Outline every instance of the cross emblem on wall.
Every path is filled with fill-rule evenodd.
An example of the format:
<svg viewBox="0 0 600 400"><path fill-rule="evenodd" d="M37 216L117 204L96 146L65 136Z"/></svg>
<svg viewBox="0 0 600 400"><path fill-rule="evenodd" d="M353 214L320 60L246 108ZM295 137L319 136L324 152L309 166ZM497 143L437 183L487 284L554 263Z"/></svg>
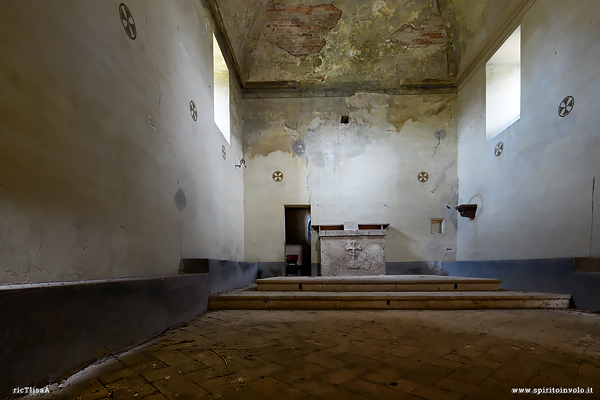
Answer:
<svg viewBox="0 0 600 400"><path fill-rule="evenodd" d="M193 100L191 101L190 102L190 112L191 116L194 121L197 121L197 108Z"/></svg>
<svg viewBox="0 0 600 400"><path fill-rule="evenodd" d="M125 4L121 3L119 6L119 12L122 24L124 29L126 33L130 38L130 39L135 40L137 36L137 32L135 22L133 16L128 8Z"/></svg>
<svg viewBox="0 0 600 400"><path fill-rule="evenodd" d="M503 153L503 149L504 145L503 142L498 142L495 147L494 153L496 157L498 157Z"/></svg>
<svg viewBox="0 0 600 400"><path fill-rule="evenodd" d="M272 179L276 182L281 182L284 178L284 176L282 172L280 171L274 171L272 175Z"/></svg>
<svg viewBox="0 0 600 400"><path fill-rule="evenodd" d="M574 98L571 96L566 96L561 102L558 109L558 113L560 117L565 117L570 114L574 106Z"/></svg>

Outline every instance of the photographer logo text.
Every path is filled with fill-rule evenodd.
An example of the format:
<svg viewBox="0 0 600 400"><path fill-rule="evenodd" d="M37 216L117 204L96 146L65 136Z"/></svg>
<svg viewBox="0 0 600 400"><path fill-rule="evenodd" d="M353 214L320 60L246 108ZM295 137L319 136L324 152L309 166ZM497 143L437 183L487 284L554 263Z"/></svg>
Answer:
<svg viewBox="0 0 600 400"><path fill-rule="evenodd" d="M13 394L49 394L50 392L49 387L40 388L28 387L24 387L20 388L13 388Z"/></svg>

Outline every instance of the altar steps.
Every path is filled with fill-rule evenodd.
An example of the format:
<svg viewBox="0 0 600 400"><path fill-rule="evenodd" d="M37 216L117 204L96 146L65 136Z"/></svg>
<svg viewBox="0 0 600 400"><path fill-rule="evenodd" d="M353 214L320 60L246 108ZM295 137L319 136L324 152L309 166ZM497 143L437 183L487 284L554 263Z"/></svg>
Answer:
<svg viewBox="0 0 600 400"><path fill-rule="evenodd" d="M210 296L208 308L213 310L236 309L291 310L331 310L352 309L356 310L411 309L449 309L530 309L535 308L564 309L569 307L571 295L499 290L500 281L492 279L463 278L436 276L381 276L377 277L285 277L258 279L256 287L240 289Z"/></svg>
<svg viewBox="0 0 600 400"><path fill-rule="evenodd" d="M450 291L454 292L467 291L497 291L502 281L498 279L454 277L430 275L386 275L380 276L338 277L276 277L256 280L257 291L291 291L314 292L428 292Z"/></svg>

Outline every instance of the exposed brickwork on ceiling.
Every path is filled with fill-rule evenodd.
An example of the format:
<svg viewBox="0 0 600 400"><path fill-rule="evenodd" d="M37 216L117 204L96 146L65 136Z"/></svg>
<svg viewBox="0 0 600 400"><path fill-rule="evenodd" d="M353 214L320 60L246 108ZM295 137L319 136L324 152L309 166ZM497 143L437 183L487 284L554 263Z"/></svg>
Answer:
<svg viewBox="0 0 600 400"><path fill-rule="evenodd" d="M311 54L319 53L326 43L325 36L330 30L334 28L342 15L342 11L331 4L323 4L314 6L304 5L289 7L279 3L269 2L266 9L268 17L262 32L268 42L286 51L296 57L305 57Z"/></svg>
<svg viewBox="0 0 600 400"><path fill-rule="evenodd" d="M448 41L447 34L443 19L439 15L435 15L428 18L421 24L417 26L410 24L406 24L400 27L397 31L392 34L391 39L392 43L397 43L408 48L421 48L433 45L446 46Z"/></svg>

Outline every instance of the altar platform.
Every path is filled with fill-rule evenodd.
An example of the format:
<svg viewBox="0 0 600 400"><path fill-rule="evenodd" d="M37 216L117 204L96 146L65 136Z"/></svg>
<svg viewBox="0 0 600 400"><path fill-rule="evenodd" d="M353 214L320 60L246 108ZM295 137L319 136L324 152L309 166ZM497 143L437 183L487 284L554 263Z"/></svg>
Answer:
<svg viewBox="0 0 600 400"><path fill-rule="evenodd" d="M569 307L571 296L567 294L540 293L504 290L499 289L500 280L426 275L407 276L403 275L352 277L277 277L256 280L256 286L232 291L210 296L208 308L213 310L232 309L297 310L374 309L541 309L565 309Z"/></svg>

